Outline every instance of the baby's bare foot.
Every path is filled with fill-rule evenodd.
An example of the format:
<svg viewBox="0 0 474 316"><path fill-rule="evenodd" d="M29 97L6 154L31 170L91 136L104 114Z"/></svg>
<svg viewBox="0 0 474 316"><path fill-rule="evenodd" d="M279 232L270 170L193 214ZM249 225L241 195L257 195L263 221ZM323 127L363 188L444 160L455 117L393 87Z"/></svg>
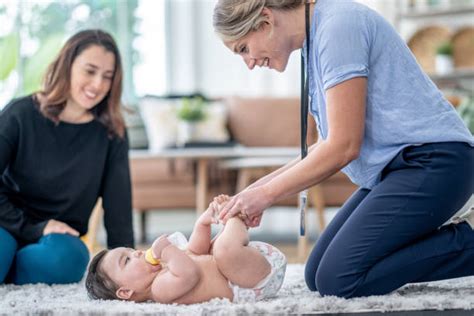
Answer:
<svg viewBox="0 0 474 316"><path fill-rule="evenodd" d="M230 197L227 195L222 194L218 195L215 199L215 201L219 204L224 204L230 200Z"/></svg>

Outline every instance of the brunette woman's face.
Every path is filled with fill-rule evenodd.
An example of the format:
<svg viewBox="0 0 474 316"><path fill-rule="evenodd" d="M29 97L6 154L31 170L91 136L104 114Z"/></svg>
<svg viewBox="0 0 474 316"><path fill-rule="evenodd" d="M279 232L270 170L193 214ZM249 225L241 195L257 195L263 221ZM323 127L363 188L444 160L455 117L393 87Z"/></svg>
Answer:
<svg viewBox="0 0 474 316"><path fill-rule="evenodd" d="M225 42L225 45L236 54L240 55L249 69L252 70L255 66L266 67L282 72L286 69L290 55L292 51L288 41L282 36L277 34L278 30L270 26L270 24L264 23L258 30L252 31L240 39L232 42Z"/></svg>
<svg viewBox="0 0 474 316"><path fill-rule="evenodd" d="M108 51L104 47L97 45L92 45L84 50L77 56L73 62L71 71L69 100L75 105L85 110L90 110L103 100L110 90L114 75L115 63L115 57L113 53Z"/></svg>

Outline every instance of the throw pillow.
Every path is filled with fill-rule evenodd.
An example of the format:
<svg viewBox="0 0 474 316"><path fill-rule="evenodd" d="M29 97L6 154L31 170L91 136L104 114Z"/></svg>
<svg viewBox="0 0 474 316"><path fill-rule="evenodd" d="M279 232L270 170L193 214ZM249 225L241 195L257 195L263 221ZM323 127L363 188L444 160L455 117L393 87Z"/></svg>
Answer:
<svg viewBox="0 0 474 316"><path fill-rule="evenodd" d="M157 150L176 145L176 139L177 119L175 110L177 101L171 100L149 98L145 98L141 100L139 105L148 139L149 150Z"/></svg>

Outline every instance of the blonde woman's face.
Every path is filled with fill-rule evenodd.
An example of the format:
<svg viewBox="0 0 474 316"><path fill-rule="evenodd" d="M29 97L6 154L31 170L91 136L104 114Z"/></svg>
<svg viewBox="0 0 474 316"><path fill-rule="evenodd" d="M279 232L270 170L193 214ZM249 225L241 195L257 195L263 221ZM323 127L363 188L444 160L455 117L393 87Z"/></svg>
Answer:
<svg viewBox="0 0 474 316"><path fill-rule="evenodd" d="M238 40L224 43L230 50L236 54L241 56L249 69L252 70L257 66L262 67L266 67L282 72L286 69L291 51L288 41L283 37L276 34L276 30L272 28L269 24L264 23L259 30L250 32L250 33Z"/></svg>

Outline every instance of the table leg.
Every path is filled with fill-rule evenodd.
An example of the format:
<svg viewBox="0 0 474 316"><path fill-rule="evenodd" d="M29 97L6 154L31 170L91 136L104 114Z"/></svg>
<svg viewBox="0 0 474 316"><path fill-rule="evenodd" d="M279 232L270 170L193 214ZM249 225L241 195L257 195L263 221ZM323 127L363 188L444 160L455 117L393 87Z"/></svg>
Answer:
<svg viewBox="0 0 474 316"><path fill-rule="evenodd" d="M207 173L208 169L208 160L205 158L200 158L197 162L197 173L196 196L196 214L199 215L203 213L206 209L207 205L207 199L208 177Z"/></svg>
<svg viewBox="0 0 474 316"><path fill-rule="evenodd" d="M141 240L140 240L142 244L146 244L147 242L147 214L148 210L141 210L140 216L141 220L140 222L141 230Z"/></svg>
<svg viewBox="0 0 474 316"><path fill-rule="evenodd" d="M243 168L239 170L238 169L238 173L235 193L239 193L249 185L251 180L251 172L252 172L250 168Z"/></svg>
<svg viewBox="0 0 474 316"><path fill-rule="evenodd" d="M304 236L298 236L297 258L299 264L300 263L305 263L306 258L308 250L308 240L306 235Z"/></svg>
<svg viewBox="0 0 474 316"><path fill-rule="evenodd" d="M309 189L309 195L308 197L312 203L315 209L316 214L318 219L319 229L319 233L322 233L326 226L325 217L324 218L325 204L324 195L321 187L319 184L314 186Z"/></svg>
<svg viewBox="0 0 474 316"><path fill-rule="evenodd" d="M91 254L98 248L97 237L98 230L103 218L102 198L99 198L93 210L89 220L88 227L88 233L81 238L86 245L88 249Z"/></svg>

